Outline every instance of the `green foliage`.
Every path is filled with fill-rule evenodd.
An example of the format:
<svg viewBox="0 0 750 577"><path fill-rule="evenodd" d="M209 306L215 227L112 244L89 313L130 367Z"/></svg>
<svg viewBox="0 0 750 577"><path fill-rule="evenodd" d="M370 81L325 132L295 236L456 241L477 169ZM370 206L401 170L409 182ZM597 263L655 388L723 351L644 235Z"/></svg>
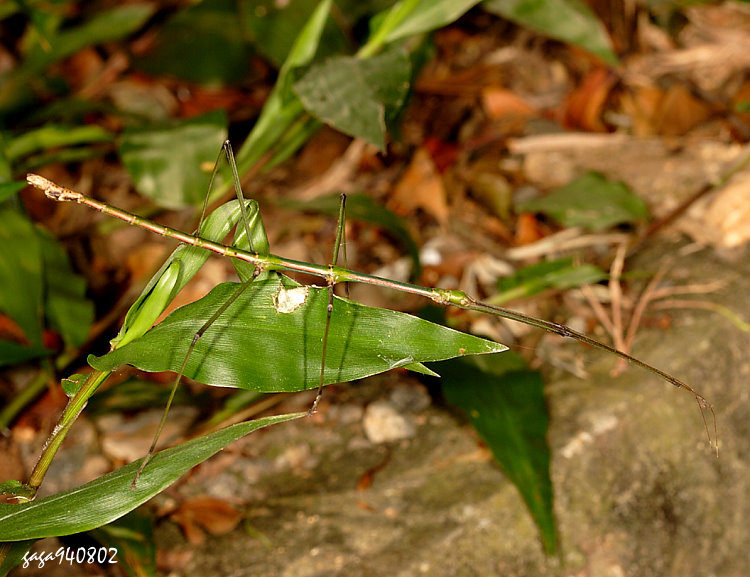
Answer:
<svg viewBox="0 0 750 577"><path fill-rule="evenodd" d="M140 192L162 207L177 208L198 205L210 179L202 167L212 160L227 134L227 118L219 112L188 120L154 123L148 111L134 114L132 105L91 102L71 93L66 79L53 65L82 49L124 39L143 29L156 10L153 4L129 4L102 11L82 3L76 19L68 19L70 1L51 3L13 3L0 5L0 19L23 12L29 21L20 45L20 65L0 77L0 191L1 211L0 310L18 323L25 342L0 341L0 364L18 363L50 354L43 345L43 327L54 327L69 347L79 347L87 337L93 308L84 298L83 281L72 272L62 248L11 205L20 185L11 179L29 168L55 162L72 162L116 149ZM246 82L250 55L258 52L280 67L276 84L236 159L243 174L264 157L269 167L293 154L322 123L386 149L388 124L397 117L413 83L412 54L420 50L420 36L452 23L480 0L337 1L341 18L331 19L332 1L292 0L285 9L268 0L239 4L225 0L207 0L177 10L158 32L154 51L135 63L150 74L169 74L207 85ZM299 288L275 274L262 273L199 340L185 373L211 384L261 390L298 390L318 386L328 291L316 288ZM446 396L464 410L522 494L538 523L547 552L555 550L548 449L544 440L547 424L539 378L519 367L502 369L487 360L471 365L447 365ZM92 529L122 517L230 442L258 428L300 416L288 415L239 424L155 455L133 491L129 487L139 463L133 463L73 491L18 505L0 504L0 541L14 541L0 571L5 575L37 538ZM400 366L429 373L421 362L502 350L506 347L391 311L375 309L336 298L326 357L325 383L349 380ZM153 330L152 323L208 258L202 249L181 245L153 277L127 315L112 352L91 362L104 372L126 362L152 370L179 369L194 332L237 289L231 284L220 285L205 298L174 313ZM587 10L569 0L514 2L484 1L484 8L555 38L580 45L610 63L617 62L601 26ZM86 380L74 375L63 387L72 400L58 430L64 433L82 408L107 373L98 371ZM220 242L241 219L240 204L235 201L215 210L202 225L199 236ZM638 208L615 193L605 192L607 207L617 207L614 221L609 208L602 208L583 225L598 228L643 217ZM256 205L248 202L250 242L242 225L233 245L265 255L270 250ZM584 279L564 267L522 280L528 295L548 285L559 288L597 276L589 269ZM405 242L417 263L416 248L403 225L386 212L376 212L362 196L359 215L385 225ZM104 111L128 127L119 135L95 126L81 126L87 115ZM369 18L369 34L360 47L345 26ZM242 281L253 280L253 266L241 261L234 264ZM484 385L499 376L524 386ZM526 207L558 217L555 206ZM111 528L98 533L103 544L117 532ZM222 174L222 189L231 181Z"/></svg>
<svg viewBox="0 0 750 577"><path fill-rule="evenodd" d="M303 140L317 129L317 123L301 119L304 109L292 89L294 70L310 64L315 56L327 19L332 0L323 0L314 11L294 42L278 74L277 80L253 129L237 155L238 170L242 173L246 171L266 153L275 153L269 165L281 161L293 153Z"/></svg>
<svg viewBox="0 0 750 577"><path fill-rule="evenodd" d="M206 164L212 165L227 135L227 116L222 110L166 127L150 127L126 130L121 137L118 150L123 163L130 173L138 191L162 206L175 209L199 205L203 202L209 182L210 174L203 169Z"/></svg>
<svg viewBox="0 0 750 577"><path fill-rule="evenodd" d="M383 13L382 17L386 19L392 15L391 21L393 25L383 24L381 29L376 28L373 35L384 35L386 43L394 42L402 39L429 32L453 23L472 7L479 4L480 0L418 0L414 2L400 2L401 6L397 6L387 13ZM372 22L379 22L377 16Z"/></svg>
<svg viewBox="0 0 750 577"><path fill-rule="evenodd" d="M28 131L8 141L5 147L4 152L6 162L21 171L27 170L33 167L56 162L65 162L71 160L74 155L79 159L97 154L90 147L97 143L108 143L113 141L114 137L111 133L98 126L89 126L73 127L61 124L49 123L40 128Z"/></svg>
<svg viewBox="0 0 750 577"><path fill-rule="evenodd" d="M36 541L36 539L32 539L28 540L18 541L5 544L3 546L9 546L8 552L4 559L0 563L0 575L4 576L15 567L16 567L22 564L24 560L24 556L30 549Z"/></svg>
<svg viewBox="0 0 750 577"><path fill-rule="evenodd" d="M319 4L319 0L292 0L282 3L271 0L257 0L240 6L242 24L245 29L245 34L255 49L277 67L281 67L291 52L294 44L301 34ZM348 36L339 26L336 19L328 17L321 30L320 41L315 51L318 59L321 59L350 51ZM350 12L345 12L343 16L348 16Z"/></svg>
<svg viewBox="0 0 750 577"><path fill-rule="evenodd" d="M93 317L93 305L84 298L85 282L71 270L67 255L57 242L47 233L37 228L18 211L7 206L0 209L0 242L3 247L0 258L0 310L16 322L24 338L20 341L0 340L0 365L16 364L51 354L44 346L43 332L44 326L49 326L58 332L66 344L72 347L80 346L86 340Z"/></svg>
<svg viewBox="0 0 750 577"><path fill-rule="evenodd" d="M551 555L556 551L557 539L553 507L553 494L550 473L550 451L547 441L549 419L544 397L542 377L538 371L530 370L519 355L510 351L502 355L463 358L438 364L444 396L449 402L462 409L473 426L481 436L508 477L514 482L536 522L546 551Z"/></svg>
<svg viewBox="0 0 750 577"><path fill-rule="evenodd" d="M241 21L237 16L237 2L230 0L205 0L198 3L192 3L174 14L158 31L153 49L145 56L136 58L134 65L150 75L172 75L191 82L210 85L241 82L244 78L251 59L249 47L244 41Z"/></svg>
<svg viewBox="0 0 750 577"><path fill-rule="evenodd" d="M45 293L44 306L45 316L50 327L59 333L65 343L72 347L79 347L87 340L94 315L93 304L85 297L86 284L84 279L73 272L66 253L60 244L47 231L37 231L41 243L43 267L43 285Z"/></svg>
<svg viewBox="0 0 750 577"><path fill-rule="evenodd" d="M529 297L551 288L561 290L599 282L606 279L607 275L596 266L589 264L574 264L573 258L542 262L521 268L512 275L498 279L498 291L488 302L499 305L515 299Z"/></svg>
<svg viewBox="0 0 750 577"><path fill-rule="evenodd" d="M30 346L42 347L42 325L43 279L41 242L32 223L15 210L7 208L0 212L0 221L4 224L0 229L0 241L4 248L0 262L0 281L5 290L0 291L0 309L11 317L18 324Z"/></svg>
<svg viewBox="0 0 750 577"><path fill-rule="evenodd" d="M300 285L274 276L268 280L251 284L211 326L196 344L185 371L186 376L206 384L250 389L264 392L297 391L318 387L328 295L327 289ZM461 355L500 352L507 348L501 345L436 325L404 313L370 307L336 296L329 331L324 383L346 382L414 363L441 360ZM94 368L106 372L126 363L148 371L180 370L195 331L238 289L234 282L216 286L205 298L179 309L143 337L102 357L88 359ZM263 351L264 354L244 354L240 351Z"/></svg>
<svg viewBox="0 0 750 577"><path fill-rule="evenodd" d="M577 0L484 0L483 7L487 10L552 38L571 44L577 45L602 59L606 63L613 66L618 64L618 57L614 54L608 33L602 24L585 4Z"/></svg>
<svg viewBox="0 0 750 577"><path fill-rule="evenodd" d="M517 204L516 210L520 212L537 212L550 216L564 226L578 226L595 231L603 230L615 225L634 223L648 218L648 210L644 201L630 191L624 183L610 181L598 173L588 173L563 187L544 197Z"/></svg>
<svg viewBox="0 0 750 577"><path fill-rule="evenodd" d="M8 117L19 109L28 107L37 99L32 87L40 81L54 92L53 78L48 77L42 73L48 66L65 58L84 48L122 38L139 29L153 13L154 7L149 4L129 4L94 14L80 24L67 26L59 13L38 8L31 9L32 23L24 47L23 64L6 75L0 82L0 119Z"/></svg>
<svg viewBox="0 0 750 577"><path fill-rule="evenodd" d="M157 574L156 567L156 547L154 539L153 522L152 517L141 512L137 509L111 523L89 532L90 536L107 549L113 548L118 552L117 562L129 577L139 577Z"/></svg>
<svg viewBox="0 0 750 577"><path fill-rule="evenodd" d="M75 489L26 503L16 504L0 503L0 541L15 541L73 534L97 528L123 516L162 491L194 466L202 462L236 440L260 428L302 417L303 413L269 417L234 425L163 451L153 457L149 466L141 474L137 487L131 489L131 484L140 464L140 459Z"/></svg>
<svg viewBox="0 0 750 577"><path fill-rule="evenodd" d="M343 56L332 58L319 65L312 67L293 87L306 110L319 120L351 136L362 138L378 147L381 151L385 151L386 141L386 122L394 118L404 102L408 92L411 73L410 60L405 50L396 49L386 51L367 59Z"/></svg>

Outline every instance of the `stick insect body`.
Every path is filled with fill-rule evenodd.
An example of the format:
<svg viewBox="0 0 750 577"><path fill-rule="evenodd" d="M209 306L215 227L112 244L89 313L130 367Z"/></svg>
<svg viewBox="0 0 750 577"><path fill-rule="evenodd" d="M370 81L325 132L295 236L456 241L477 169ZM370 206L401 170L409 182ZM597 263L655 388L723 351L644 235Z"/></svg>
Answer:
<svg viewBox="0 0 750 577"><path fill-rule="evenodd" d="M693 395L700 409L709 443L714 443L718 456L717 430L714 410L711 404L693 388L675 377L625 352L589 337L564 325L552 322L509 309L481 302L459 290L429 288L356 272L336 265L340 246L345 246L342 242L344 223L344 198L342 201L332 264L320 265L295 260L271 254L261 255L251 249L250 251L226 245L162 225L121 210L50 181L36 174L28 174L26 182L42 191L53 200L80 203L111 216L169 238L225 256L245 261L253 265L254 273L204 324L195 334L173 388L163 417L151 447L133 482L134 487L140 473L153 453L176 389L194 346L198 339L260 273L266 271L292 271L305 273L325 279L329 293L326 323L324 332L320 382L317 395L309 413L315 412L322 391L327 339L333 305L333 288L335 284L353 282L375 285L425 297L438 304L489 314L530 325L561 336L571 338L624 359L660 377L675 387L684 389ZM235 164L230 144L226 142L222 150L232 169L235 187L239 199L243 222L248 239L252 239ZM714 433L712 439L703 411L704 407L711 412L714 423ZM215 177L218 167L218 159L211 180ZM206 209L204 204L202 220Z"/></svg>

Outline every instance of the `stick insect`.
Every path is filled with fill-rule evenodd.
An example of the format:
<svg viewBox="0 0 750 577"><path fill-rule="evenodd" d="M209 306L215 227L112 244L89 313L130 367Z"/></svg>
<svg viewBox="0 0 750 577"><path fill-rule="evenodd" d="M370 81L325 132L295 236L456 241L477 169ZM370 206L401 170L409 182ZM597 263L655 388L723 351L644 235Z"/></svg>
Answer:
<svg viewBox="0 0 750 577"><path fill-rule="evenodd" d="M126 222L166 237L175 239L186 245L243 261L252 267L252 273L212 313L195 332L180 365L162 418L150 448L132 482L132 488L154 452L177 388L186 370L197 343L213 324L263 275L277 271L294 271L324 278L327 289L327 303L316 397L308 413L316 411L325 384L328 344L334 307L334 286L339 283L355 282L383 287L421 296L439 304L492 315L523 323L565 337L572 339L617 356L654 374L676 387L687 391L695 398L702 416L708 441L714 445L718 456L716 417L712 405L692 387L671 375L627 353L565 326L506 308L484 303L459 290L425 287L356 272L337 265L340 247L344 246L344 197L341 203L332 260L327 266L293 260L272 254L267 250L267 241L255 239L251 224L257 213L249 214L246 204L230 143L226 141L212 172L209 191L217 174L222 155L226 157L231 170L241 218L238 228L244 235L247 248L241 248L236 241L233 247L200 235L201 226L196 233L190 234L150 221L119 209L52 182L34 173L27 176L28 183L42 191L52 200L79 203ZM703 409L708 409L713 419L713 437L710 433ZM200 221L202 226L206 217L207 195ZM153 320L142 331L150 329Z"/></svg>

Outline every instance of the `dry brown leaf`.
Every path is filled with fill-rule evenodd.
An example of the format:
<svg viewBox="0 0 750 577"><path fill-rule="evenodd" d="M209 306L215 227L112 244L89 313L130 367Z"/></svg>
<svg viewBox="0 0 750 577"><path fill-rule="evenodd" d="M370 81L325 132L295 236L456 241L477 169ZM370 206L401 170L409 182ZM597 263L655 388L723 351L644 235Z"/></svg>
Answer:
<svg viewBox="0 0 750 577"><path fill-rule="evenodd" d="M665 136L682 136L709 118L713 112L705 102L694 97L684 85L678 83L668 89L653 118L653 122L658 134Z"/></svg>
<svg viewBox="0 0 750 577"><path fill-rule="evenodd" d="M623 95L622 101L623 109L631 118L634 134L640 137L651 136L656 134L669 137L681 136L686 134L709 118L713 112L711 106L694 96L684 84L674 84L665 91L655 86L647 86L635 87L629 94Z"/></svg>
<svg viewBox="0 0 750 577"><path fill-rule="evenodd" d="M169 550L157 549L156 556L156 562L157 568L167 574L171 575L175 572L185 569L195 555L195 550Z"/></svg>
<svg viewBox="0 0 750 577"><path fill-rule="evenodd" d="M535 109L525 100L510 90L496 87L489 87L482 90L482 104L486 114L489 118L496 119L511 117L517 117L526 118L535 114Z"/></svg>
<svg viewBox="0 0 750 577"><path fill-rule="evenodd" d="M684 50L668 50L633 57L628 60L624 75L627 84L653 84L656 80L666 76L686 77L703 91L711 93L721 90L731 78L744 74L750 63L750 36L747 31L750 24L750 8L745 4L737 2L726 2L721 4L694 6L684 9L689 22L679 33L679 41Z"/></svg>
<svg viewBox="0 0 750 577"><path fill-rule="evenodd" d="M260 99L256 98L257 102L252 102L252 97L241 90L224 86L219 89L215 87L205 87L198 85L191 85L189 89L181 94L185 95L179 101L179 116L187 118L193 117L217 110L231 110L254 104L260 109Z"/></svg>
<svg viewBox="0 0 750 577"><path fill-rule="evenodd" d="M604 68L598 68L591 71L583 80L580 85L569 94L564 104L563 121L566 126L573 128L579 128L593 132L607 132L607 128L602 119L603 111L609 95L617 82L617 77Z"/></svg>
<svg viewBox="0 0 750 577"><path fill-rule="evenodd" d="M238 525L242 518L242 513L225 501L209 496L197 496L189 498L171 515L171 519L180 525L188 541L193 544L201 544L205 542L204 530L213 535L221 535L229 533Z"/></svg>
<svg viewBox="0 0 750 577"><path fill-rule="evenodd" d="M442 180L430 155L426 149L420 148L415 153L410 164L394 188L391 200L391 207L395 212L404 215L420 208L435 218L443 226L448 220L448 209L445 190Z"/></svg>
<svg viewBox="0 0 750 577"><path fill-rule="evenodd" d="M531 213L522 213L518 216L516 230L516 236L515 240L517 245L527 245L537 241L543 237L544 235L539 226L539 223L535 215Z"/></svg>
<svg viewBox="0 0 750 577"><path fill-rule="evenodd" d="M621 104L623 112L627 115L631 122L633 135L640 138L650 137L656 135L656 129L654 125L654 119L658 116L664 97L664 91L656 86L638 86L623 94L621 98Z"/></svg>
<svg viewBox="0 0 750 577"><path fill-rule="evenodd" d="M0 314L0 338L6 341L10 341L28 346L29 342L22 328L11 318L3 314Z"/></svg>

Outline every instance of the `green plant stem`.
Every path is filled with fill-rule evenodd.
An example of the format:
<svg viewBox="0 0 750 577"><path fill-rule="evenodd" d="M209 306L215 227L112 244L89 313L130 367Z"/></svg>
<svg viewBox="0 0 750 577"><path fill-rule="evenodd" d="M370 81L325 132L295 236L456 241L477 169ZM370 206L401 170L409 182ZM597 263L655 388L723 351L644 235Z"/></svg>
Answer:
<svg viewBox="0 0 750 577"><path fill-rule="evenodd" d="M0 429L6 429L21 410L44 390L48 380L48 376L46 372L40 372L28 385L12 398L10 402L0 411Z"/></svg>
<svg viewBox="0 0 750 577"><path fill-rule="evenodd" d="M670 375L624 352L589 337L565 326L501 307L477 301L462 291L424 287L356 272L333 265L321 265L293 260L270 254L263 256L218 243L146 220L56 184L38 175L28 174L27 182L45 192L47 196L54 200L80 203L163 236L176 239L187 244L209 250L221 255L239 259L251 263L260 271L283 270L301 272L324 278L332 285L342 282L356 282L383 287L421 296L443 305L451 305L468 310L489 314L527 324L561 336L571 338L622 358L662 378L676 387L684 389L693 394L701 409L707 408L713 413L713 409L706 399L690 386ZM706 431L710 441L711 437L706 423ZM714 416L714 436L717 430Z"/></svg>
<svg viewBox="0 0 750 577"><path fill-rule="evenodd" d="M366 44L360 48L356 55L359 59L365 59L370 57L377 53L387 41L388 37L416 8L419 4L421 0L402 0L393 7L387 14L378 28L368 40Z"/></svg>
<svg viewBox="0 0 750 577"><path fill-rule="evenodd" d="M62 415L46 442L30 476L27 484L34 492L30 500L33 499L44 478L55 455L67 433L86 405L88 400L112 372L97 371L90 374L84 383L76 393L69 401Z"/></svg>

